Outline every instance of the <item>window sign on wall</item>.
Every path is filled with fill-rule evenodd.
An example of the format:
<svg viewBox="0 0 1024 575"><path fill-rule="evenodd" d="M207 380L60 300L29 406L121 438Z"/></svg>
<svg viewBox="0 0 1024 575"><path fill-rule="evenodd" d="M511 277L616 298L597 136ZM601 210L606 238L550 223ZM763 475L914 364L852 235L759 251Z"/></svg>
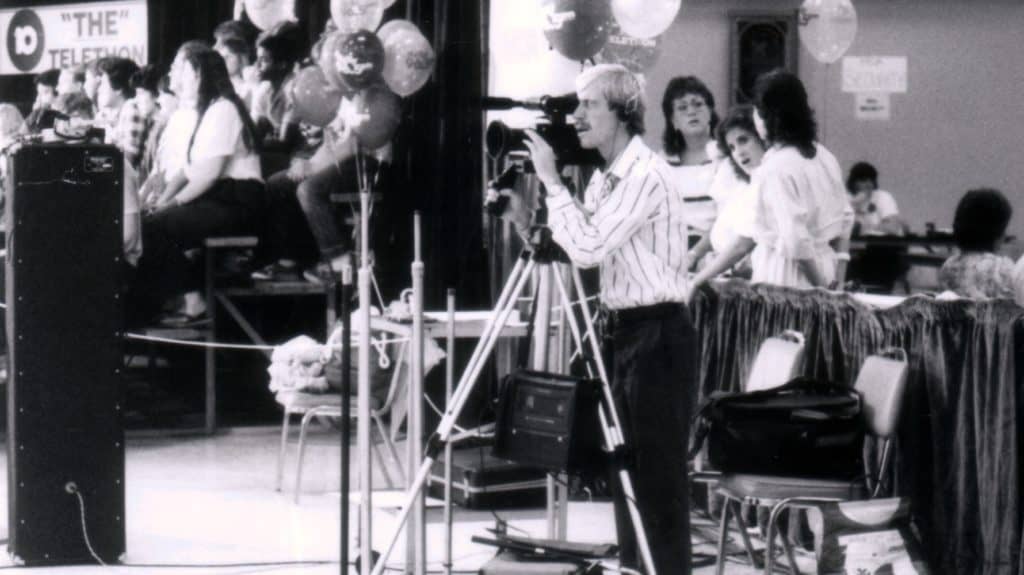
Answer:
<svg viewBox="0 0 1024 575"><path fill-rule="evenodd" d="M22 5L0 7L0 75L33 74L53 68L61 68L73 66L106 56L117 56L129 58L142 65L148 61L148 17L146 0L124 0L32 7L29 0L18 0Z"/></svg>

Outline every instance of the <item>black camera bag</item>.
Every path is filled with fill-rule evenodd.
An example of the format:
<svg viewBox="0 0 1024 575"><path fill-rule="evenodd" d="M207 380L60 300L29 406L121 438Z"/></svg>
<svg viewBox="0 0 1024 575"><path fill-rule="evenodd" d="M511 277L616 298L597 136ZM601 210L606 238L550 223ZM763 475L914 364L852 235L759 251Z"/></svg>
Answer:
<svg viewBox="0 0 1024 575"><path fill-rule="evenodd" d="M801 377L776 388L745 393L715 393L707 399L698 412L690 454L691 458L698 454L706 438L708 459L712 469L724 472L839 479L852 479L863 475L863 444L865 426L861 411L860 397L856 391L843 385Z"/></svg>

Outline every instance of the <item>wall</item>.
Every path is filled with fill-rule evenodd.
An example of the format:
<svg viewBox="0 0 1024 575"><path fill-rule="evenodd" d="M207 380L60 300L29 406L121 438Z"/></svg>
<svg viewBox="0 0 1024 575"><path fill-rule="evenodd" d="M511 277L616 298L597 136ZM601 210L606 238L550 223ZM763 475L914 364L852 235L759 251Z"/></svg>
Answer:
<svg viewBox="0 0 1024 575"><path fill-rule="evenodd" d="M845 169L860 159L870 161L878 167L882 186L895 194L912 228L920 230L926 221L949 227L958 198L970 187L991 186L1004 190L1017 212L1009 232L1024 237L1024 163L1017 160L1024 147L1024 108L1018 90L1024 83L1024 58L1019 58L1024 22L1024 2L1013 0L854 0L859 16L858 36L847 55L904 56L908 59L908 92L891 97L891 121L866 121L854 119L854 95L840 92L840 62L826 69L800 48L799 75L804 79L818 115L823 140L836 154ZM659 98L671 76L693 74L703 79L718 98L719 114L727 109L729 73L729 11L734 10L795 10L801 3L796 0L686 0L672 27L664 34L661 57L647 74L649 107L647 117L648 141L658 148L663 124ZM543 63L531 52L519 72L524 78L530 71L567 68ZM561 73L549 85L564 88L566 79ZM492 47L501 41L501 30L493 28ZM518 53L525 53L520 35L512 44ZM491 75L500 74L501 61L492 60ZM492 11L501 10L500 3L520 0L492 0Z"/></svg>

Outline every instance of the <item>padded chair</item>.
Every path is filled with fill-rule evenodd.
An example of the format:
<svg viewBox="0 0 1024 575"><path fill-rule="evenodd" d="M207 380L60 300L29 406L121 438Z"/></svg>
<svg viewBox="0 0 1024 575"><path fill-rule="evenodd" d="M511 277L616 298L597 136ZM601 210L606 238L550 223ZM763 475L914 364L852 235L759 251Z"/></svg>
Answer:
<svg viewBox="0 0 1024 575"><path fill-rule="evenodd" d="M750 370L744 390L748 392L769 389L784 384L798 376L803 362L805 343L805 338L799 331L787 330L776 336L766 339L761 345Z"/></svg>
<svg viewBox="0 0 1024 575"><path fill-rule="evenodd" d="M294 498L299 503L306 436L310 424L315 417L341 418L341 393L309 393L293 391L283 391L276 394L275 399L284 409L276 479L275 490L281 491L283 482L283 472L289 436L290 419L294 415L302 415L298 440ZM405 479L404 470L392 439L383 421L383 416L390 413L403 386L399 382L408 375L408 371L401 368L404 364L406 346L401 346L391 377L386 398L382 402L379 398L371 397L371 416L391 459L395 461L398 473L398 485L404 485ZM380 443L375 441L371 444L389 488L396 487L387 461L380 452ZM358 406L357 398L353 395L351 399L351 418L356 419Z"/></svg>
<svg viewBox="0 0 1024 575"><path fill-rule="evenodd" d="M754 391L768 389L782 385L799 375L803 360L805 343L804 335L794 330L788 330L765 340L760 346L753 362L743 391ZM705 456L703 451L695 461L698 470L690 475L691 481L706 482L712 483L719 474L715 471L704 469Z"/></svg>
<svg viewBox="0 0 1024 575"><path fill-rule="evenodd" d="M880 495L882 482L868 475L864 482L854 481L723 473L718 480L718 492L726 498L721 521L716 574L724 573L724 556L730 516L738 516L742 504L772 507L765 535L766 543L764 573L773 573L775 525L782 511L792 508L813 508L822 504L872 498ZM878 478L886 477L891 461L891 439L896 431L907 379L907 359L903 349L894 348L866 358L854 386L861 397L863 414L868 435L877 439L881 448ZM783 536L783 544L792 572L799 575L791 543ZM742 524L739 531L749 558L757 566L749 535Z"/></svg>

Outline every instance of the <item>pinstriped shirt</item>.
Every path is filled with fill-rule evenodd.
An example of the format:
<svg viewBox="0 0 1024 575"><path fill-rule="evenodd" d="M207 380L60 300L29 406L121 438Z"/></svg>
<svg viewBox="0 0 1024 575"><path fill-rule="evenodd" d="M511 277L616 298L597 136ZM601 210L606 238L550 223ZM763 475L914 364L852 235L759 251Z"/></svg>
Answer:
<svg viewBox="0 0 1024 575"><path fill-rule="evenodd" d="M573 200L566 188L557 186L550 190L548 200L548 223L553 238L577 266L584 267L600 266L601 300L608 308L618 310L669 302L684 302L687 289L687 227L684 217L685 207L681 196L672 184L671 169L665 161L644 144L640 136L634 136L606 174L598 171L593 174L584 193L582 205Z"/></svg>

